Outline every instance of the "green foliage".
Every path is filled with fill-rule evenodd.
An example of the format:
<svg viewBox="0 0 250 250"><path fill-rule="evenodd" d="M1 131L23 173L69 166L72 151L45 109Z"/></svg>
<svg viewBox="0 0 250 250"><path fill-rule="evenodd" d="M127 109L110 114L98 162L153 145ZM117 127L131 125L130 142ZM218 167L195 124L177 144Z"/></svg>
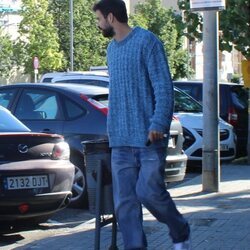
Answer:
<svg viewBox="0 0 250 250"><path fill-rule="evenodd" d="M221 51L225 50L231 52L233 46L239 51L248 59L250 59L250 2L246 0L226 0L226 9L219 12L219 28L221 32L220 39L220 49ZM192 40L199 39L200 41L202 34L201 32L202 28L202 17L200 13L193 13L190 11L189 0L178 0L178 4L180 9L184 11L184 22L186 26L187 30L187 37Z"/></svg>
<svg viewBox="0 0 250 250"><path fill-rule="evenodd" d="M19 29L20 36L16 44L15 48L15 52L17 59L18 64L24 66L25 72L33 75L33 60L34 56L38 56L40 64L39 71L41 73L54 70L61 70L63 63L63 55L59 48L59 42L56 29L53 24L53 17L48 11L48 0L22 0L22 9L20 14L23 18L20 24Z"/></svg>
<svg viewBox="0 0 250 250"><path fill-rule="evenodd" d="M130 18L131 25L135 26L137 25L145 28L151 31L158 36L163 43L168 59L171 73L173 78L176 79L186 77L191 73L189 66L189 59L187 51L183 49L183 25L181 21L181 16L177 15L172 9L167 9L163 7L160 0L147 0L143 3L140 3L135 6L135 12Z"/></svg>
<svg viewBox="0 0 250 250"><path fill-rule="evenodd" d="M240 51L246 58L250 60L250 2L246 0L227 0L227 8L220 13L220 30L222 30L222 34L220 38L220 46L221 50L226 50L230 52L235 44L235 50Z"/></svg>
<svg viewBox="0 0 250 250"><path fill-rule="evenodd" d="M74 4L73 8L74 10L73 14L74 32L74 70L88 70L91 65L106 65L106 49L108 41L107 39L103 38L101 32L97 29L96 24L95 16L92 10L92 7L95 1L93 0L74 0L73 4ZM58 31L60 42L60 48L64 53L65 60L67 63L64 69L69 68L70 56L70 30L69 1L55 0L50 0L49 11L54 17L54 23Z"/></svg>
<svg viewBox="0 0 250 250"><path fill-rule="evenodd" d="M240 75L238 74L233 74L231 80L231 82L236 83L240 83Z"/></svg>
<svg viewBox="0 0 250 250"><path fill-rule="evenodd" d="M181 11L182 9L183 13L184 19L183 25L185 26L186 33L185 31L185 36L191 41L197 40L200 41L202 40L202 36L203 20L202 16L196 13L191 12L190 9L190 1L188 0L178 0L178 5Z"/></svg>
<svg viewBox="0 0 250 250"><path fill-rule="evenodd" d="M4 34L0 27L0 73L1 77L9 77L11 74L11 70L13 67L15 63L14 61L13 50L13 43L8 35Z"/></svg>

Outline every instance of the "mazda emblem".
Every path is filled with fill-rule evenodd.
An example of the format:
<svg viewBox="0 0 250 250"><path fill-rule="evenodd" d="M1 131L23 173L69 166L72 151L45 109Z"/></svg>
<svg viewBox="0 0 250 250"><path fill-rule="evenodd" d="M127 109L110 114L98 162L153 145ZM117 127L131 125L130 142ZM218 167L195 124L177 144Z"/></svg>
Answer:
<svg viewBox="0 0 250 250"><path fill-rule="evenodd" d="M19 144L18 146L18 150L20 153L24 153L23 154L28 152L28 146L24 144Z"/></svg>

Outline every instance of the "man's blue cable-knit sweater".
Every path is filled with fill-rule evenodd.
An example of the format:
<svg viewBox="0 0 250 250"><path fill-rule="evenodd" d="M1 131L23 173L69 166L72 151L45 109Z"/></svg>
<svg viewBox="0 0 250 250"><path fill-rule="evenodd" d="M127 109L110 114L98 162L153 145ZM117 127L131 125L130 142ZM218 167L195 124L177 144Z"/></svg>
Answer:
<svg viewBox="0 0 250 250"><path fill-rule="evenodd" d="M168 133L172 119L173 111L173 86L166 57L162 43L159 40L153 33L139 27L135 27L126 38L118 42L113 39L108 46L107 54L107 58L110 80L109 109L107 126L108 128L109 142L111 147L123 146L140 147L144 147L147 140L149 131L152 130ZM151 146L167 146L167 138Z"/></svg>

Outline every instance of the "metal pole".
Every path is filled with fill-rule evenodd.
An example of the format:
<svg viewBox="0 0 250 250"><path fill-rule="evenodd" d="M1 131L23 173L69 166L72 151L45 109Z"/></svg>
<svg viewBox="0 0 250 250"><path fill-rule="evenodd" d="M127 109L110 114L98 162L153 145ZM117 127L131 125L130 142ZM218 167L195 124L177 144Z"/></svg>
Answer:
<svg viewBox="0 0 250 250"><path fill-rule="evenodd" d="M218 101L219 97L218 76L218 15L217 11L204 11L203 21L203 32L204 54L204 75L203 98L203 152L202 175L203 191L212 191L219 192L220 174L220 164L219 157L220 159L219 142L219 120Z"/></svg>
<svg viewBox="0 0 250 250"><path fill-rule="evenodd" d="M250 86L248 89L248 135L247 150L247 156L248 154L247 161L250 166Z"/></svg>
<svg viewBox="0 0 250 250"><path fill-rule="evenodd" d="M70 20L70 70L73 71L74 69L74 50L73 46L74 36L73 27L74 29L73 24L73 0L69 0L69 4L70 4L69 8Z"/></svg>
<svg viewBox="0 0 250 250"><path fill-rule="evenodd" d="M34 72L34 83L37 83L37 69L35 69Z"/></svg>

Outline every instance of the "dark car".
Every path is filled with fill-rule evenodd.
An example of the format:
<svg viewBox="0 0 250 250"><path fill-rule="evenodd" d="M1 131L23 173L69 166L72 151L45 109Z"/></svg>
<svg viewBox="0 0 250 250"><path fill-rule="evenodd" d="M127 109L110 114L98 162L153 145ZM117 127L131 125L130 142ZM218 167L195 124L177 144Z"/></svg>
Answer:
<svg viewBox="0 0 250 250"><path fill-rule="evenodd" d="M219 113L221 118L232 125L234 126L235 132L237 136L237 156L246 155L247 153L247 148L248 126L248 113L247 109L248 105L248 94L246 89L241 85L233 83L219 83ZM202 89L203 83L198 81L175 81L174 84L177 87L181 89L190 95L202 104Z"/></svg>
<svg viewBox="0 0 250 250"><path fill-rule="evenodd" d="M27 83L25 84L18 84L8 85L0 87L0 104L6 107L24 123L34 131L38 131L62 134L70 146L70 158L76 169L75 178L72 190L73 195L70 206L73 207L78 207L86 203L87 199L87 191L85 177L84 155L82 142L88 140L107 139L106 130L106 125L108 97L109 90L106 88L81 84L59 83L53 84L43 83L37 84ZM187 156L183 153L182 146L184 140L183 137L181 124L178 120L174 119L171 128L167 160L166 173L167 181L176 181L184 178L186 168Z"/></svg>
<svg viewBox="0 0 250 250"><path fill-rule="evenodd" d="M13 116L10 111L0 106L0 223L15 224L20 222L31 223L38 223L46 221L53 213L66 207L69 203L72 195L71 190L74 177L74 167L69 160L69 146L61 135L31 132L30 129Z"/></svg>

